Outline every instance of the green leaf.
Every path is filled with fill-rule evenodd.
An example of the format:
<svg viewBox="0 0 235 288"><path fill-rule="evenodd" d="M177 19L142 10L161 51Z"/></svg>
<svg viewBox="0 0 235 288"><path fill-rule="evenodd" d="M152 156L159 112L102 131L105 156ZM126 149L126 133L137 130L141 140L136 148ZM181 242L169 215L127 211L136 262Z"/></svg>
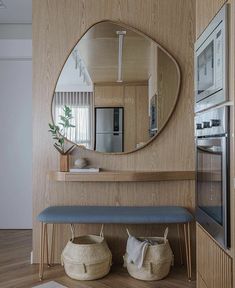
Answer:
<svg viewBox="0 0 235 288"><path fill-rule="evenodd" d="M54 129L54 125L53 125L49 123L48 122L49 127L53 130Z"/></svg>
<svg viewBox="0 0 235 288"><path fill-rule="evenodd" d="M71 119L73 119L72 110L69 106L65 105L64 104L63 111L63 115L59 115L60 122L56 125L54 124L48 123L50 129L48 130L52 135L53 140L57 140L56 141L54 144L54 146L58 148L61 153L64 153L64 150L65 136L68 132L68 128L75 128L76 126L70 123Z"/></svg>
<svg viewBox="0 0 235 288"><path fill-rule="evenodd" d="M65 116L61 115L60 116L61 121L65 122L67 120Z"/></svg>

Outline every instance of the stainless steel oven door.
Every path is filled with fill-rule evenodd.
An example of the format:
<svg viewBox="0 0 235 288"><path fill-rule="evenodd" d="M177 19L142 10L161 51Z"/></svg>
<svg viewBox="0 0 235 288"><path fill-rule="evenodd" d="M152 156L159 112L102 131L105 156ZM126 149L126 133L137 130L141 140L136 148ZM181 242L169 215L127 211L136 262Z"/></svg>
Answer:
<svg viewBox="0 0 235 288"><path fill-rule="evenodd" d="M197 183L196 196L197 194L196 218L199 223L221 244L225 247L229 247L229 206L228 199L229 195L228 190L228 157L227 153L228 149L228 140L226 136L221 137L197 139Z"/></svg>

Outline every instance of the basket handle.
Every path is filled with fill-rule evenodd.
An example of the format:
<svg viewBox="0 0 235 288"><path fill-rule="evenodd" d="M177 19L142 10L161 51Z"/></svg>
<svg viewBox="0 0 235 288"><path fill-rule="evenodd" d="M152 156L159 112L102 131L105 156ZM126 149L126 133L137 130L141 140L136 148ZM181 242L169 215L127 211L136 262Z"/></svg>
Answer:
<svg viewBox="0 0 235 288"><path fill-rule="evenodd" d="M86 274L87 273L87 269L85 263L83 263L84 273Z"/></svg>
<svg viewBox="0 0 235 288"><path fill-rule="evenodd" d="M166 243L167 238L169 230L168 227L165 229L164 236L164 242Z"/></svg>
<svg viewBox="0 0 235 288"><path fill-rule="evenodd" d="M126 231L129 237L131 237L131 235L127 227L126 230Z"/></svg>
<svg viewBox="0 0 235 288"><path fill-rule="evenodd" d="M75 235L75 225L74 224L70 224L71 233L72 237L71 236L72 239L72 243L74 241Z"/></svg>
<svg viewBox="0 0 235 288"><path fill-rule="evenodd" d="M102 224L100 232L100 237L104 238L104 233L103 232L104 228L104 224Z"/></svg>

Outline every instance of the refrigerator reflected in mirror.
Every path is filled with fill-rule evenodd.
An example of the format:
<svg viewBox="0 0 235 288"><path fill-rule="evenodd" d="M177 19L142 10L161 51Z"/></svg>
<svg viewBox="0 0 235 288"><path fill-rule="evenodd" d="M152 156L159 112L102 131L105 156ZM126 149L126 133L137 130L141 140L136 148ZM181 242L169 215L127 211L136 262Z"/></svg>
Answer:
<svg viewBox="0 0 235 288"><path fill-rule="evenodd" d="M99 107L95 109L95 150L101 152L107 152L111 153L124 152L124 111L123 107Z"/></svg>

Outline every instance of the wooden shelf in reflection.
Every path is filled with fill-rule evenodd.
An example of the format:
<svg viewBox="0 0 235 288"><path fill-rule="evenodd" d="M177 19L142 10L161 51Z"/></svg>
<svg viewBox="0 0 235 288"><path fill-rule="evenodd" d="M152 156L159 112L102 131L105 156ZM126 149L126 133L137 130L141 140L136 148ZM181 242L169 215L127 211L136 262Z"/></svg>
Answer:
<svg viewBox="0 0 235 288"><path fill-rule="evenodd" d="M95 173L84 173L66 172L50 171L48 174L49 179L55 181L78 182L146 182L169 181L191 180L195 180L195 171L103 171Z"/></svg>

